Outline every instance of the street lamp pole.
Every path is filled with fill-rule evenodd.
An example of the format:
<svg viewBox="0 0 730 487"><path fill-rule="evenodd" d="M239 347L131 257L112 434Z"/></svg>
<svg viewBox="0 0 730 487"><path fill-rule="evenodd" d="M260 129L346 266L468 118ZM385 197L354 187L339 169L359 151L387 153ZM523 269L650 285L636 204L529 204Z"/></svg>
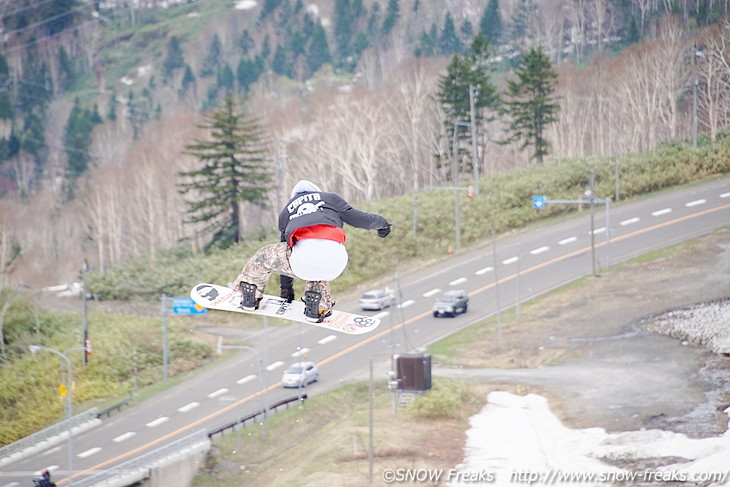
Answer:
<svg viewBox="0 0 730 487"><path fill-rule="evenodd" d="M35 345L30 345L29 350L34 354L39 351L45 351L53 353L62 358L65 362L67 367L66 388L67 401L66 412L68 435L68 455L67 462L69 487L73 484L73 470L72 466L73 456L73 438L72 434L73 398L72 391L73 379L72 366L70 360L65 354L53 349Z"/></svg>
<svg viewBox="0 0 730 487"><path fill-rule="evenodd" d="M88 362L89 344L90 346L89 337L87 311L87 297L85 281L85 275L89 268L87 261L84 260L81 270L81 280L82 302L83 339L83 348L84 352L83 357L83 363L85 367Z"/></svg>
<svg viewBox="0 0 730 487"><path fill-rule="evenodd" d="M243 349L252 351L256 357L260 387L262 390L262 411L264 415L264 418L261 424L262 426L262 440L266 440L265 423L268 416L268 405L266 399L266 395L268 387L265 385L262 371L263 369L261 360L258 351L253 347L242 345L222 345L222 337L219 337L218 347L218 354L222 353L222 349Z"/></svg>

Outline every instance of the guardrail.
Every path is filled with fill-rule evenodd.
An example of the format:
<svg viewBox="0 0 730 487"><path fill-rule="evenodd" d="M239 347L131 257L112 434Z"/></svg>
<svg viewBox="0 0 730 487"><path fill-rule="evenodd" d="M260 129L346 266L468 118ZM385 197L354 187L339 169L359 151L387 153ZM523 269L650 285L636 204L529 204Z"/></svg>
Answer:
<svg viewBox="0 0 730 487"><path fill-rule="evenodd" d="M0 448L0 467L26 457L42 449L46 449L67 439L69 427L68 421L64 420L45 429L23 438L15 442ZM95 426L101 422L97 416L98 408L92 408L71 418L71 428L74 434L81 428L86 429Z"/></svg>
<svg viewBox="0 0 730 487"><path fill-rule="evenodd" d="M284 406L288 409L290 404L293 402L300 402L307 398L307 394L303 394L303 395L282 400L269 406L266 410L259 410L243 418L238 419L238 420L208 432L208 438L213 439L217 435L222 435L229 429L233 431L239 424L245 427L246 422L251 420L255 421L258 416L265 415L267 411L272 411L276 412L279 407Z"/></svg>
<svg viewBox="0 0 730 487"><path fill-rule="evenodd" d="M154 450L144 455L92 475L73 482L74 487L123 487L133 485L149 477L154 468L162 466L175 460L210 448L210 441L204 429L174 441L164 446Z"/></svg>
<svg viewBox="0 0 730 487"><path fill-rule="evenodd" d="M128 397L121 401L111 406L106 408L97 414L97 418L101 418L103 416L111 416L111 413L116 411L129 404L133 399L132 391L131 393L130 391Z"/></svg>

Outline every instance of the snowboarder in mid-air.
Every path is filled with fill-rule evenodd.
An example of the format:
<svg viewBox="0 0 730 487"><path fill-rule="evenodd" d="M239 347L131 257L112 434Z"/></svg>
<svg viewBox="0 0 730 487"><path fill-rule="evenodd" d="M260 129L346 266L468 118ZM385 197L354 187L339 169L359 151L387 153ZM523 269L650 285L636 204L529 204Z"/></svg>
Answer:
<svg viewBox="0 0 730 487"><path fill-rule="evenodd" d="M290 199L280 213L278 225L281 233L280 242L264 246L247 261L235 282L234 289L242 293L241 307L247 311L257 310L269 277L273 271L281 275L281 296L291 302L294 298L293 276L306 281L304 298L307 321L320 322L330 314L333 305L329 282L337 278L344 270L348 261L343 228L345 223L358 228L377 231L379 237L384 238L390 233L390 225L384 217L355 209L336 193L323 192L315 183L301 179L294 187Z"/></svg>

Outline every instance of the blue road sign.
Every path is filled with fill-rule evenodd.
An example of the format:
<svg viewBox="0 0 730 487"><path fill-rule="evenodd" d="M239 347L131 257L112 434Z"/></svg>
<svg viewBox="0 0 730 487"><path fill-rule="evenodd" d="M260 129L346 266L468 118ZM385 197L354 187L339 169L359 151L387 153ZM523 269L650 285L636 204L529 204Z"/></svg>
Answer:
<svg viewBox="0 0 730 487"><path fill-rule="evenodd" d="M540 209L545 208L546 203L546 199L544 195L533 195L532 200L532 204L533 208L535 208Z"/></svg>
<svg viewBox="0 0 730 487"><path fill-rule="evenodd" d="M181 297L172 297L172 310L174 314L192 315L195 314L206 314L206 309L196 304L191 298Z"/></svg>

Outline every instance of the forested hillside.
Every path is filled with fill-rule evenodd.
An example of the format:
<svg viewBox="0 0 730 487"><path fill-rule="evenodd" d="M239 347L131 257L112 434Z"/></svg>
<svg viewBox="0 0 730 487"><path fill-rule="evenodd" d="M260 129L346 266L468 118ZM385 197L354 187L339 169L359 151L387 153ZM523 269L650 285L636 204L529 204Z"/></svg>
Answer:
<svg viewBox="0 0 730 487"><path fill-rule="evenodd" d="M273 231L274 214L296 180L306 177L354 202L406 194L431 186L473 184L477 175L485 192L490 174L564 158L617 157L652 150L662 143L701 144L728 129L730 92L728 1L562 0L239 0L159 1L3 0L0 11L0 284L46 286L76 279L85 260L96 271L182 244L199 251L210 237L199 232L201 224L187 223L190 194L180 194L180 172L199 170L202 162L185 147L211 138L205 119L231 95L263 127L268 152L264 165L270 177L263 202L240 203L242 235ZM536 136L520 125L516 110L528 105L523 88L538 71L525 62L532 54L547 61L544 73L555 72L555 82L544 96L554 108ZM543 154L536 152L533 141L542 141Z"/></svg>

